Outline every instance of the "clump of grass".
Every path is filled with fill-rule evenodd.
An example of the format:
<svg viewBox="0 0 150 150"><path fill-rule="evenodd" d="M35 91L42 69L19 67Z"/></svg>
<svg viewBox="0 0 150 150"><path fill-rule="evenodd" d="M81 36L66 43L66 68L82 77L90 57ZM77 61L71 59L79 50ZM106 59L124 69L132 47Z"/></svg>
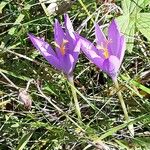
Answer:
<svg viewBox="0 0 150 150"><path fill-rule="evenodd" d="M0 149L52 149L56 150L85 149L113 149L143 149L141 148L149 149L149 138L150 122L149 111L150 107L149 98L149 56L148 52L149 48L149 41L143 34L137 33L132 37L134 40L132 53L126 53L120 76L119 77L120 89L126 102L129 115L132 117L132 122L135 126L135 137L131 136L127 128L128 124L123 122L123 113L116 97L116 91L110 78L104 74L92 64L81 54L74 73L75 78L74 83L76 88L73 87L77 94L82 115L82 123L79 124L73 105L71 92L67 82L63 75L52 68L35 50L27 38L27 33L31 32L39 36L44 36L50 43L53 39L53 24L55 16L63 23L61 14L47 17L39 1L30 0L32 1L2 1L0 4L0 9L2 12L0 16L1 23L0 34L0 114ZM74 28L88 39L94 39L93 34L93 20L99 22L104 28L112 17L116 17L122 13L120 2L96 4L95 1L82 1L74 3L68 11L73 23ZM32 104L31 108L25 106L30 100L28 96L25 103L18 98L21 89L26 89L26 95L32 97ZM148 6L141 11L149 12Z"/></svg>

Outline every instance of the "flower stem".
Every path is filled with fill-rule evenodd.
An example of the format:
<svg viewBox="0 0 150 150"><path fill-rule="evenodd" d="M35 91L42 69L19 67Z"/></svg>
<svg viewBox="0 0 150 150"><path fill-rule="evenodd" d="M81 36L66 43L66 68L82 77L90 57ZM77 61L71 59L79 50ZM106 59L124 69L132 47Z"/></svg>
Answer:
<svg viewBox="0 0 150 150"><path fill-rule="evenodd" d="M117 90L117 94L121 104L124 114L125 119L128 123L130 120L130 118L129 118L127 109L124 101L123 98L122 94L119 88L119 85L117 79L113 80ZM129 124L128 127L129 130L131 135L134 136L134 129L133 124Z"/></svg>
<svg viewBox="0 0 150 150"><path fill-rule="evenodd" d="M72 93L72 95L74 99L75 108L77 116L78 116L78 120L81 121L81 115L79 103L77 97L76 91L74 90L74 86L73 75L68 75L68 80L71 85L70 85Z"/></svg>

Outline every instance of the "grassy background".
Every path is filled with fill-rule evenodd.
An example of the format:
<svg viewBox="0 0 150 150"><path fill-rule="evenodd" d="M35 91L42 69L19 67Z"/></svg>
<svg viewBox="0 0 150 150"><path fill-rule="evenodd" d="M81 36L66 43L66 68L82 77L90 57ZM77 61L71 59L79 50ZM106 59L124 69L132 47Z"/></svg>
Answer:
<svg viewBox="0 0 150 150"><path fill-rule="evenodd" d="M72 101L70 89L64 76L52 68L36 50L28 39L27 33L31 32L46 39L49 43L53 41L53 26L54 18L57 18L63 25L63 16L61 12L57 15L53 15L47 16L38 0L3 0L0 4L0 43L0 133L0 150L19 150L23 149L48 150L80 150L116 149L150 149L150 121L149 112L150 108L149 95L150 94L149 87L150 80L149 65L150 44L147 38L141 34L138 30L135 31L134 36L129 38L134 39L132 54L127 49L126 53L119 77L120 87L127 105L129 114L133 121L135 128L135 137L131 137L127 128L127 124L124 122L123 113L120 104L116 95L116 91L110 78L103 73L91 63L81 54L74 73L77 92L82 114L82 124L78 123ZM93 21L97 21L105 27L106 27L112 18L120 16L122 8L121 1L117 0L113 3L96 2L92 0L77 1L69 8L68 13L73 23L74 29L89 39L93 40ZM142 10L144 12L150 12L149 5ZM22 93L24 92L27 87L27 93ZM92 17L88 18L91 13ZM149 27L145 28L149 31ZM39 87L42 91L40 93ZM31 100L32 104L30 109Z"/></svg>

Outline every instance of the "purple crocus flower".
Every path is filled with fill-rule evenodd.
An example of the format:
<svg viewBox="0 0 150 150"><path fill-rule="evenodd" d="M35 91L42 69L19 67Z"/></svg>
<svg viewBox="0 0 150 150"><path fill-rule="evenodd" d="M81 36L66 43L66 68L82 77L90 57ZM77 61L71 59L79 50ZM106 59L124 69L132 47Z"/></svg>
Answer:
<svg viewBox="0 0 150 150"><path fill-rule="evenodd" d="M64 31L58 21L59 20L55 20L54 29L54 37L55 41L53 43L55 46L55 50L53 50L51 46L41 38L36 37L32 34L29 34L29 37L36 49L40 51L43 56L52 66L61 71L68 76L72 75L73 71L73 70L78 59L78 57L80 50L80 43L79 38L75 37L73 27L68 15L66 14L64 15L65 21L65 33Z"/></svg>
<svg viewBox="0 0 150 150"><path fill-rule="evenodd" d="M90 60L101 69L105 72L114 80L116 80L120 66L122 62L124 56L125 50L125 37L121 34L115 21L116 20L112 20L111 24L109 25L108 32L108 37L106 38L104 34L98 24L95 25L96 47L91 42L84 38L80 36L81 42L82 44L81 48L83 52L87 57Z"/></svg>

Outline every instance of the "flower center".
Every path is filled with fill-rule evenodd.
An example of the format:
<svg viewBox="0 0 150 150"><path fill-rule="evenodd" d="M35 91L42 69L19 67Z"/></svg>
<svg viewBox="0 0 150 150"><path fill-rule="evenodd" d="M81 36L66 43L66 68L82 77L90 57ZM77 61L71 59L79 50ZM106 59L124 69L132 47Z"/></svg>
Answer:
<svg viewBox="0 0 150 150"><path fill-rule="evenodd" d="M107 58L108 60L109 56L108 45L111 41L112 40L107 40L103 43L101 43L101 44L96 46L98 50L102 50L103 52L103 54L106 60Z"/></svg>
<svg viewBox="0 0 150 150"><path fill-rule="evenodd" d="M56 47L60 49L61 54L64 56L66 52L66 45L68 42L68 40L63 39L62 43L60 44L62 45L57 44L59 43L53 42Z"/></svg>

